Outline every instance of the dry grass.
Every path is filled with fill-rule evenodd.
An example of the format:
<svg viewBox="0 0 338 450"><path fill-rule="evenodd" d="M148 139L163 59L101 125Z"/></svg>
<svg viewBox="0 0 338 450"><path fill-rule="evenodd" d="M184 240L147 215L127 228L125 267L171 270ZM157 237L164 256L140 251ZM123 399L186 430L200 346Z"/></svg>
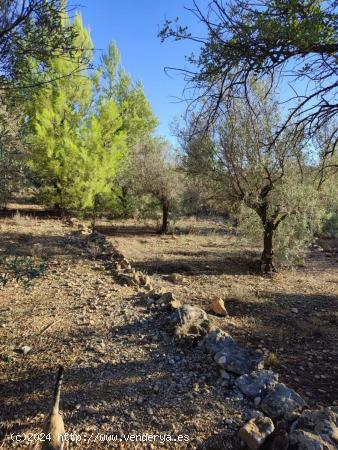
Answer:
<svg viewBox="0 0 338 450"><path fill-rule="evenodd" d="M266 362L269 367L273 368L278 370L278 368L280 365L280 359L277 354L278 353L273 352L269 352Z"/></svg>
<svg viewBox="0 0 338 450"><path fill-rule="evenodd" d="M18 210L17 210L15 214L13 216L12 221L13 225L20 227L23 227L36 226L37 222L37 218L36 218L32 216L23 214Z"/></svg>

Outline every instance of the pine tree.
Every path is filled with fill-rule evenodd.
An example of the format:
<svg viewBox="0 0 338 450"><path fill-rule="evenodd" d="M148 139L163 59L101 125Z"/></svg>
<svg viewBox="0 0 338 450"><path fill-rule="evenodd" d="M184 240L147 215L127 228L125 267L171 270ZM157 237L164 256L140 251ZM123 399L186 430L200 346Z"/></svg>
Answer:
<svg viewBox="0 0 338 450"><path fill-rule="evenodd" d="M91 214L94 223L99 209L113 206L115 198L120 193L119 174L125 170L128 152L145 134L149 134L157 123L140 84L133 84L130 78L119 65L119 55L115 45L110 45L107 54L103 56L100 69L90 75L86 68L79 74L78 68L82 61L86 64L91 52L92 44L88 32L84 29L80 16L76 15L74 23L77 32L73 47L77 49L68 60L53 57L46 69L39 73L39 68L36 61L32 61L31 78L38 77L39 81L54 79L38 91L30 92L26 100L28 117L28 126L31 132L32 155L31 166L40 181L43 200L50 205L57 206L63 211L69 210L83 214Z"/></svg>
<svg viewBox="0 0 338 450"><path fill-rule="evenodd" d="M126 134L122 127L122 118L118 107L113 99L100 98L96 110L92 112L89 121L89 125L85 131L84 138L87 160L85 165L87 170L82 191L83 199L83 206L91 212L94 227L97 213L102 205L107 205L112 196L116 182L116 174L121 160L125 157L127 149L126 140Z"/></svg>
<svg viewBox="0 0 338 450"><path fill-rule="evenodd" d="M123 68L120 63L120 56L117 47L114 43L110 43L107 52L102 56L100 69L101 81L100 94L103 98L112 99L116 102L120 109L123 121L122 128L126 133L128 146L130 148L141 140L144 136L148 135L154 130L158 123L157 119L153 113L150 105L145 95L143 87L140 82L133 83L130 77Z"/></svg>
<svg viewBox="0 0 338 450"><path fill-rule="evenodd" d="M133 83L131 78L122 67L120 63L120 56L117 47L114 43L110 43L106 53L102 56L101 63L98 73L99 84L98 95L98 103L102 105L109 105L109 101L114 101L118 106L120 112L120 116L122 121L120 131L124 133L127 147L123 158L119 158L119 162L115 167L116 173L115 182L112 188L113 192L114 208L122 211L124 215L128 215L133 195L128 174L132 172L134 162L132 149L142 140L151 134L157 126L158 122L145 95L141 82Z"/></svg>
<svg viewBox="0 0 338 450"><path fill-rule="evenodd" d="M79 62L88 60L88 56L91 52L92 45L89 34L84 28L80 15L75 15L74 26L77 32L74 43L76 50L70 59L66 59L59 57L53 57L49 63L48 69L39 74L32 76L40 79L41 84L45 79L53 79L54 81L45 85L41 89L32 91L27 103L28 125L31 132L31 167L36 174L41 184L43 197L46 203L60 207L63 211L72 208L79 209L88 202L83 193L83 185L88 163L86 152L81 134L86 125L86 121L92 98L92 81L85 70L77 71ZM30 66L34 67L37 61L32 61ZM32 69L31 73L36 74L36 70ZM65 20L64 26L68 26Z"/></svg>

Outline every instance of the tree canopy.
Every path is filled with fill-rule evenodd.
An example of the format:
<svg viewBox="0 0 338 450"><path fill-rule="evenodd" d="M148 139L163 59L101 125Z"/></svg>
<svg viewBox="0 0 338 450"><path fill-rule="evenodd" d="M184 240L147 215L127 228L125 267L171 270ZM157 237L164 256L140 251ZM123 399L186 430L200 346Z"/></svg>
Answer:
<svg viewBox="0 0 338 450"><path fill-rule="evenodd" d="M10 96L6 95L0 91L0 207L4 206L10 197L10 195L18 189L23 179L23 175L24 163L27 157L24 136L24 130L21 121L17 119L21 117L22 112L13 102Z"/></svg>
<svg viewBox="0 0 338 450"><path fill-rule="evenodd" d="M167 233L169 229L169 215L175 206L175 202L182 193L183 182L174 157L173 148L167 140L157 137L148 137L140 142L134 149L132 155L133 167L132 172L136 194L151 194L159 203L162 209L162 223L160 233Z"/></svg>
<svg viewBox="0 0 338 450"><path fill-rule="evenodd" d="M207 125L213 123L219 113L230 107L233 100L239 96L246 98L251 78L268 79L272 87L281 82L287 83L293 92L289 105L289 111L274 136L271 145L281 135L285 127L291 127L297 132L302 131L311 137L334 117L338 113L337 94L338 80L337 75L338 65L337 61L338 41L337 23L338 17L336 1L313 0L260 0L253 2L245 0L227 1L211 0L205 8L193 0L193 6L189 9L204 26L204 36L196 35L177 21L167 21L160 33L161 38L187 39L197 43L200 47L199 54L187 57L192 69L182 69L186 76L188 87L193 87L194 94L190 102L190 109L197 109ZM328 137L330 145L327 151L332 151L337 144L338 130L337 125Z"/></svg>
<svg viewBox="0 0 338 450"><path fill-rule="evenodd" d="M30 62L31 69L25 79L32 80L31 84L38 84L50 79L50 72L54 81L42 84L40 88L24 92L27 118L27 124L31 137L31 168L36 173L43 188L43 195L48 204L57 205L62 208L66 206L77 206L80 199L84 206L87 202L82 183L85 179L85 167L87 159L81 137L81 132L86 126L85 122L91 105L92 95L92 82L85 72L77 73L77 60L82 57L81 53L91 51L79 49L75 60L70 59L66 61L60 56L51 56L48 61L49 68L38 74L34 69L38 63L33 57ZM76 16L74 23L76 34L73 45L89 48L92 46L89 35L83 27L80 16ZM73 76L67 76L74 71ZM86 60L89 55L85 55Z"/></svg>
<svg viewBox="0 0 338 450"><path fill-rule="evenodd" d="M133 83L130 77L121 65L119 52L115 43L111 42L108 46L106 53L104 53L101 59L101 63L98 69L98 78L101 82L100 84L99 95L106 98L113 99L119 107L123 123L122 127L127 135L128 146L131 147L137 143L144 136L154 131L158 124L158 120L154 115L150 105L144 93L143 87L140 82Z"/></svg>
<svg viewBox="0 0 338 450"><path fill-rule="evenodd" d="M201 176L216 183L219 200L236 215L243 213L243 206L253 212L260 223L260 231L263 235L262 267L268 272L274 269L273 257L274 253L274 237L287 220L292 222L293 236L297 235L297 239L303 243L313 237L313 233L320 222L320 215L323 211L319 206L319 194L314 182L314 174L308 161L303 136L299 132L297 144L289 135L295 131L288 127L278 141L268 150L266 144L279 126L281 118L277 101L271 94L267 94L268 86L257 82L251 84L248 91L250 105L243 99L237 99L232 106L217 124L212 134L205 137L203 123L201 127L201 136L191 138L187 132L188 140L185 144L185 167L194 176ZM292 240L291 231L284 229L283 238ZM251 225L255 219L251 216ZM223 189L222 197L218 194ZM191 125L196 129L198 124Z"/></svg>
<svg viewBox="0 0 338 450"><path fill-rule="evenodd" d="M24 90L21 95L25 109L26 117L25 121L30 137L31 154L30 165L40 186L40 192L44 201L51 205L58 206L64 211L74 211L84 214L91 212L95 217L99 206L107 202L112 203L120 188L118 184L118 174L130 150L142 137L152 132L157 123L140 83L133 83L120 64L119 54L115 44L110 44L98 68L94 72L85 67L79 71L79 62L93 61L92 43L88 32L83 26L81 18L77 13L71 25L75 32L72 41L73 57L65 60L62 55L51 55L46 66L42 72L36 69L40 62L31 57L24 79L32 85L40 85L39 89ZM64 16L63 23L64 28L70 26L70 20Z"/></svg>
<svg viewBox="0 0 338 450"><path fill-rule="evenodd" d="M26 73L28 61L33 58L40 63L36 67L41 71L46 66L53 56L62 57L66 60L72 58L75 62L76 56L75 40L76 30L70 22L65 27L65 20L67 20L67 9L65 0L9 0L0 3L0 85L1 89L27 88L33 86L22 81L22 76ZM80 69L82 62L78 61Z"/></svg>

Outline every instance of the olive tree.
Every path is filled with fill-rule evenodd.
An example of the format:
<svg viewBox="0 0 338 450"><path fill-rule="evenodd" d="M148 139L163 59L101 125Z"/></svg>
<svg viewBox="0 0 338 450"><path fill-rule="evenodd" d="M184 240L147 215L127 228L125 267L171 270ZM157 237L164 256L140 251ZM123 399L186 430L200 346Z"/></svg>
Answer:
<svg viewBox="0 0 338 450"><path fill-rule="evenodd" d="M202 172L204 178L214 180L223 187L223 201L238 213L244 207L252 211L259 222L263 238L263 249L261 257L262 271L267 272L275 271L274 258L274 244L276 233L283 223L290 220L305 221L305 228L319 220L314 220L314 216L319 213L318 202L319 195L313 180L314 174L307 162L306 148L304 144L303 135L299 134L296 142L289 137L293 130L286 129L273 146L266 146L282 120L277 102L271 95L267 95L267 87L263 84L251 83L248 93L250 105L243 99L234 100L215 127L213 134L207 137L193 135L185 144L185 158L188 169ZM196 122L192 128L196 131Z"/></svg>
<svg viewBox="0 0 338 450"><path fill-rule="evenodd" d="M186 40L191 42L193 53L187 58L190 65L178 70L184 73L187 84L190 107L198 112L207 124L213 123L232 100L241 96L249 100L247 94L251 79L269 79L271 86L278 85L284 90L283 101L289 100L288 110L272 137L270 145L288 128L296 133L292 136L296 139L300 130L311 137L334 117L337 117L338 107L336 96L338 84L337 76L338 64L337 54L338 50L337 27L338 10L336 1L314 0L297 0L293 1L273 0L257 0L253 2L245 0L211 0L207 2L196 0L187 0L187 9L199 22L198 32L191 24L189 28L177 21L166 21L160 33L162 39ZM330 136L328 151L332 152L338 141L338 128L334 127ZM203 101L207 97L208 102Z"/></svg>
<svg viewBox="0 0 338 450"><path fill-rule="evenodd" d="M134 193L137 195L148 194L152 195L160 204L162 211L162 225L159 231L164 234L168 233L170 213L182 190L182 178L175 161L172 148L168 141L158 137L147 137L133 148L130 159L132 167L130 167L129 174Z"/></svg>

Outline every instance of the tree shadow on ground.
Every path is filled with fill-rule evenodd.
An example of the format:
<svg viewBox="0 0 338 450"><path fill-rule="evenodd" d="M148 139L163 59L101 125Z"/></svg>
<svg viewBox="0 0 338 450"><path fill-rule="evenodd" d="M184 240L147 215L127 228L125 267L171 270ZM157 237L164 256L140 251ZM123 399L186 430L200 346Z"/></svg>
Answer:
<svg viewBox="0 0 338 450"><path fill-rule="evenodd" d="M172 409L191 418L198 412L194 404L194 398L199 395L193 391L194 379L189 380L184 389L178 392L171 382L173 378L182 379L191 367L191 361L199 363L201 357L194 346L176 347L172 345L172 338L164 332L154 333L153 328L163 330L167 319L166 315L159 313L146 321L134 321L118 327L112 327L111 332L112 338L121 342L126 349L131 348L122 361L102 363L91 366L90 361L83 367L66 367L61 398L62 409L66 416L66 426L69 430L80 425L89 416L85 406L99 406L98 412L92 412L90 422L95 424L97 419L110 421L111 416L122 418L126 433L136 428L130 413L136 414L142 431L151 428L157 432L168 432L168 422L157 420L166 415L166 411ZM33 427L23 419L29 416L36 416L41 413L48 413L56 375L56 367L51 370L44 370L33 368L24 370L11 380L0 382L0 395L3 405L1 413L3 421L9 423L8 433L21 433ZM133 354L132 349L141 345L143 339L147 339L148 343L156 343L156 349L149 352L143 359ZM183 357L174 366L169 363L167 356L177 354L178 350ZM210 371L210 364L206 364L206 380L217 379L216 364L214 372ZM84 337L87 342L97 333L93 329L93 335L88 329ZM66 336L70 341L74 338L79 339L79 331L75 334ZM150 406L154 412L151 418L146 411ZM153 389L156 382L159 386L159 393ZM81 404L81 408L77 409L75 404ZM144 399L140 405L139 398Z"/></svg>
<svg viewBox="0 0 338 450"><path fill-rule="evenodd" d="M44 209L31 207L26 207L15 208L5 209L0 209L0 218L14 218L18 214L25 217L29 218L50 219L57 219L62 217L60 211L55 209Z"/></svg>
<svg viewBox="0 0 338 450"><path fill-rule="evenodd" d="M256 300L225 298L225 305L231 319L230 324L225 317L223 328L242 344L256 347L263 346L273 353L273 369L281 374L283 380L306 396L310 391L309 400L314 405L318 402L328 405L332 404L332 398L338 394L338 388L333 367L337 357L337 324L338 296L331 295L287 294L279 291ZM250 325L249 330L243 333L243 321Z"/></svg>
<svg viewBox="0 0 338 450"><path fill-rule="evenodd" d="M122 224L120 223L116 225L109 225L97 224L96 230L108 236L141 236L157 235L159 234L160 226L140 224ZM191 226L175 226L170 229L168 234L163 234L163 237L167 236L169 238L174 235L209 236L211 239L213 235L228 236L233 236L233 232L229 231L229 226L219 227L202 224Z"/></svg>
<svg viewBox="0 0 338 450"><path fill-rule="evenodd" d="M86 246L84 236L78 232L74 232L64 235L51 234L41 235L35 235L28 233L12 232L0 233L1 244L0 247L0 255L27 256L38 256L43 258L47 258L57 256L88 257L89 255Z"/></svg>
<svg viewBox="0 0 338 450"><path fill-rule="evenodd" d="M260 298L256 300L229 298L224 299L225 304L230 316L243 318L247 317L257 321L257 325L255 330L255 334L258 341L262 338L270 335L272 338L287 330L289 335L301 338L301 332L303 329L305 335L317 337L318 333L317 326L323 326L322 333L326 334L330 327L334 327L337 323L337 316L335 312L338 308L338 297L333 295L288 294L281 292L265 294L261 293Z"/></svg>
<svg viewBox="0 0 338 450"><path fill-rule="evenodd" d="M211 238L215 235L220 236L224 236L226 237L234 235L232 231L227 227L217 227L202 225L198 226L191 226L193 227L185 226L179 226L174 228L174 234L179 235L193 235L208 236Z"/></svg>
<svg viewBox="0 0 338 450"><path fill-rule="evenodd" d="M181 259L175 258L169 259L165 256L150 260L139 261L135 261L134 266L137 270L144 271L150 275L161 274L180 273L185 276L214 275L242 275L257 274L260 270L259 256L257 252L251 251L245 255L235 254L231 252L219 250L208 257L202 252L194 252L190 253L197 258L189 258L185 257Z"/></svg>
<svg viewBox="0 0 338 450"><path fill-rule="evenodd" d="M98 225L94 228L98 231L108 237L113 237L136 236L141 236L139 237L148 236L154 236L158 235L158 228L152 226L140 225L115 225Z"/></svg>

